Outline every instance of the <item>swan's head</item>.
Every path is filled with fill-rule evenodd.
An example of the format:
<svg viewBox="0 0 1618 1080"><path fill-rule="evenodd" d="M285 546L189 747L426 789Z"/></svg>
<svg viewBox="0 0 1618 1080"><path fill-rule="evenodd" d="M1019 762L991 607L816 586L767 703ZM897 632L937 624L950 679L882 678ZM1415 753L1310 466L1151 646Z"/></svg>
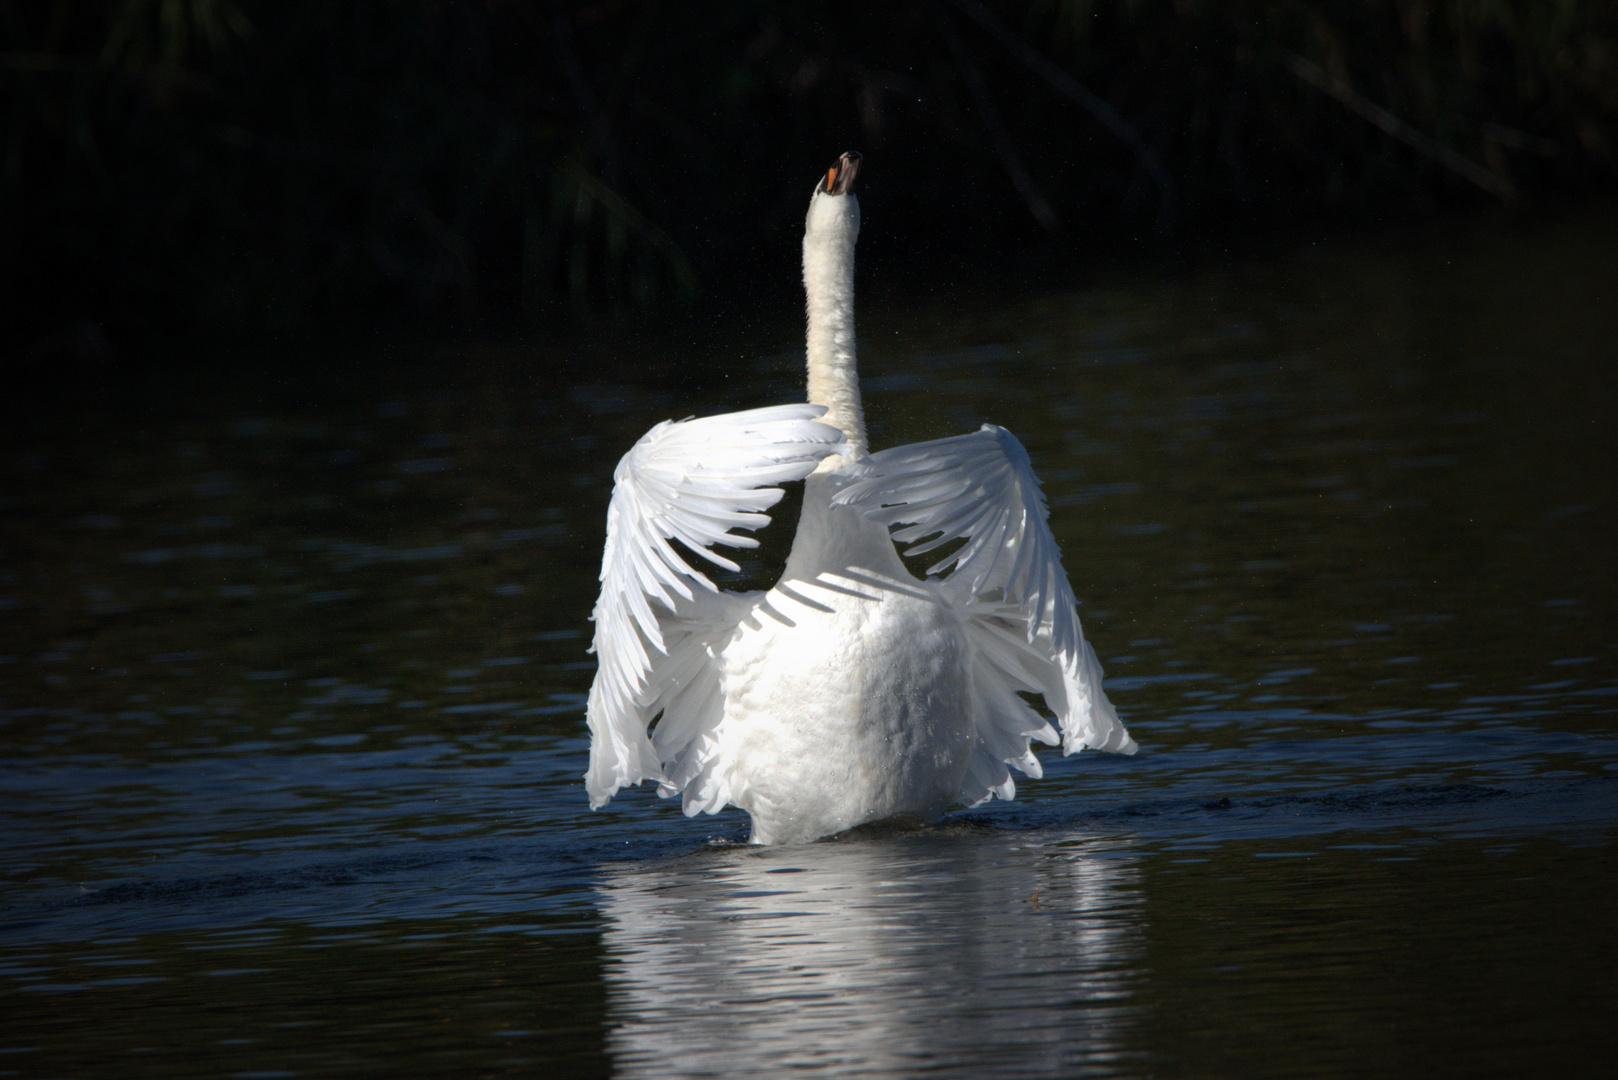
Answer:
<svg viewBox="0 0 1618 1080"><path fill-rule="evenodd" d="M828 171L827 175L817 187L820 192L837 196L848 195L851 191L863 158L858 152L844 152Z"/></svg>
<svg viewBox="0 0 1618 1080"><path fill-rule="evenodd" d="M860 220L858 201L852 190L862 159L859 153L845 152L830 168L814 189L806 222L805 251L808 258L812 248L851 249L858 235Z"/></svg>

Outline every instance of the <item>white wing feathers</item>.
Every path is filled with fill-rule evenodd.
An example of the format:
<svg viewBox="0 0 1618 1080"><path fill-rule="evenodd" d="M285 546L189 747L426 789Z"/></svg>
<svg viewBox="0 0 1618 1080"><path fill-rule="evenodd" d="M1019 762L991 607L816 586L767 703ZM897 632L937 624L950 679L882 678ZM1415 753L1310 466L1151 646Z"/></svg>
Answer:
<svg viewBox="0 0 1618 1080"><path fill-rule="evenodd" d="M905 525L892 533L896 542L911 543L906 555L922 554L964 537L967 544L928 569L929 576L954 565L949 579L964 586L968 595L980 596L999 591L1019 605L1027 620L1030 640L1041 625L1049 625L1058 652L1076 654L1080 637L1074 598L1061 565L1056 542L1045 522L1049 514L1028 457L1020 442L1005 429L987 424L972 434L893 448L868 457L841 473L855 479L834 496L833 503L858 507L866 516L889 525Z"/></svg>
<svg viewBox="0 0 1618 1080"><path fill-rule="evenodd" d="M800 403L656 425L619 461L610 503L593 649L600 661L586 710L592 741L587 787L593 807L603 805L622 786L650 778L669 784L663 768L697 740L709 705L705 682L692 676L706 657L706 637L721 627L713 618L730 607L707 576L689 566L672 541L720 566L736 570L736 564L712 550L714 544L756 548L758 541L730 530L756 529L770 522L765 512L784 495L774 484L805 478L823 457L847 451L840 430L816 421L825 408ZM654 746L646 728L660 710L666 714Z"/></svg>
<svg viewBox="0 0 1618 1080"><path fill-rule="evenodd" d="M832 499L894 528L893 539L909 544L907 556L927 552L959 539L966 542L927 571L931 576L952 567L942 583L961 604L974 640L973 691L978 740L961 797L969 805L995 794L1010 799L1015 789L1006 764L1038 778L1040 766L1027 747L1029 737L1055 744L1055 731L1017 695L1018 691L1039 692L1060 721L1064 754L1088 747L1130 754L1137 749L1102 690L1100 664L1082 635L1074 597L1047 521L1048 511L1024 447L1008 431L987 423L977 433L880 451L842 470L848 481Z"/></svg>

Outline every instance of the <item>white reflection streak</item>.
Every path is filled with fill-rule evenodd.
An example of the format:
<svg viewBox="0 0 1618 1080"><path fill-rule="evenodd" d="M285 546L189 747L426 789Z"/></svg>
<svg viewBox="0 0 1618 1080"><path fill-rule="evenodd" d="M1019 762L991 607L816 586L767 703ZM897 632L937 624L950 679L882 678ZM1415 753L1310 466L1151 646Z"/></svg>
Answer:
<svg viewBox="0 0 1618 1080"><path fill-rule="evenodd" d="M784 848L711 851L663 864L617 866L597 891L606 926L610 1053L620 1076L678 1077L774 1074L789 1069L814 1075L897 1075L945 1066L975 1074L1070 1075L1115 1071L1128 972L1139 938L1138 870L1116 840L1024 834L932 835L848 840Z"/></svg>

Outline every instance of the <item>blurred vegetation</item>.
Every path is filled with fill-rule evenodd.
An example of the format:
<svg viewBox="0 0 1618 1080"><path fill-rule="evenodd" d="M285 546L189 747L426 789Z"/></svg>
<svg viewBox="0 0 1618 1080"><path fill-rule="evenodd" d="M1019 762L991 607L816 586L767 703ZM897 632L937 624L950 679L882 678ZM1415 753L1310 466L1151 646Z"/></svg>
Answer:
<svg viewBox="0 0 1618 1080"><path fill-rule="evenodd" d="M5 349L35 361L106 353L108 339L213 328L230 333L293 335L360 318L507 317L652 304L746 281L762 250L791 244L813 178L841 149L860 148L872 158L861 185L892 235L912 230L956 251L1004 249L1045 233L1075 251L1138 243L1179 244L1222 230L1270 227L1313 216L1366 217L1424 212L1445 203L1538 200L1611 187L1618 172L1618 0L909 0L883 5L773 0L332 0L316 4L242 0L3 0L0 4L0 80L6 86L0 268Z"/></svg>

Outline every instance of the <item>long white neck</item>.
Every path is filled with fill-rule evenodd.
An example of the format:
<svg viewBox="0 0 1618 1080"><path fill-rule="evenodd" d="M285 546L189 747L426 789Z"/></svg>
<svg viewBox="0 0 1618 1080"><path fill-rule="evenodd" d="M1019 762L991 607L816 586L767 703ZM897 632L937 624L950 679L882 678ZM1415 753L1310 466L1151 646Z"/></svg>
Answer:
<svg viewBox="0 0 1618 1080"><path fill-rule="evenodd" d="M860 224L859 204L852 193L836 195L817 190L811 199L803 246L803 263L808 315L807 356L809 402L828 407L823 421L840 429L847 439L849 454L824 459L815 472L831 472L867 454L867 441L856 366L854 326L854 252Z"/></svg>

